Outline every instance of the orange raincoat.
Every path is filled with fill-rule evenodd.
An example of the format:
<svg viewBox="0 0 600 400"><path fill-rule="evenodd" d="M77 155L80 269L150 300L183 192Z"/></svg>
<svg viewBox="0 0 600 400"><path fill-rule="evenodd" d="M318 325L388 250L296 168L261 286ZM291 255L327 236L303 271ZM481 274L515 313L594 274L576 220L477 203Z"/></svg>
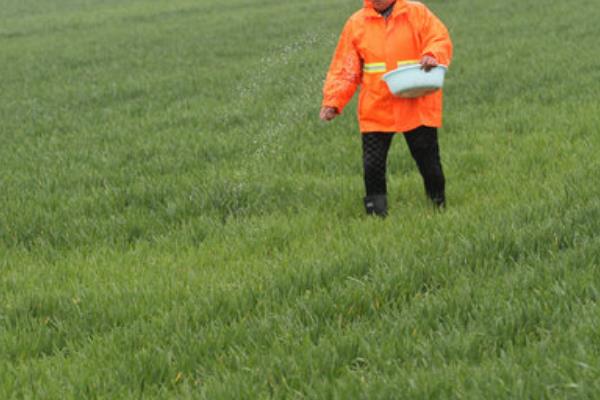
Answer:
<svg viewBox="0 0 600 400"><path fill-rule="evenodd" d="M328 72L323 91L323 106L335 107L340 113L352 97L358 86L361 86L358 109L360 130L364 132L405 132L421 126L440 127L442 123L442 90L418 98L406 99L393 96L382 79L384 73L392 70L405 63L418 63L424 55L433 56L440 64L449 65L452 57L452 44L446 27L426 6L418 2L397 0L392 13L387 19L377 13L369 0L364 0L364 7L350 17L344 28Z"/></svg>

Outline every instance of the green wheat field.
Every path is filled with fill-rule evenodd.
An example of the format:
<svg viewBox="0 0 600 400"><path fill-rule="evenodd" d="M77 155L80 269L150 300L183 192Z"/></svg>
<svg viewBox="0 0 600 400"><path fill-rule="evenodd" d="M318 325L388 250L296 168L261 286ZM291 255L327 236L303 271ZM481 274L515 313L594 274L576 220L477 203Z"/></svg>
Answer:
<svg viewBox="0 0 600 400"><path fill-rule="evenodd" d="M426 201L420 177L402 138L394 140L388 165L390 216L384 220L364 216L361 147L353 101L341 117L328 125L318 119L322 82L346 17L363 5L361 0L168 0L0 0L0 399L595 399L600 393L600 79L597 1L433 0L424 2L447 24L455 45L455 56L445 86L445 124L439 135L447 183L447 211L435 212Z"/></svg>

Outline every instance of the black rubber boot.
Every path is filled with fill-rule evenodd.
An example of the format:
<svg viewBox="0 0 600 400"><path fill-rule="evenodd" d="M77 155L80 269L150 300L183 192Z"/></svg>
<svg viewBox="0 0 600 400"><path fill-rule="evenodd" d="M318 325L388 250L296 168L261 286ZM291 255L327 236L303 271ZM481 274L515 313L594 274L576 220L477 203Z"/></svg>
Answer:
<svg viewBox="0 0 600 400"><path fill-rule="evenodd" d="M387 216L387 196L384 194L375 195L367 196L364 199L365 208L368 215L375 215L383 218Z"/></svg>
<svg viewBox="0 0 600 400"><path fill-rule="evenodd" d="M431 200L436 210L441 210L445 209L446 205L446 203L444 197L435 197L431 199Z"/></svg>
<svg viewBox="0 0 600 400"><path fill-rule="evenodd" d="M446 204L445 199L445 195L442 193L434 194L428 193L428 197L429 197L435 209L440 210L446 209L445 208Z"/></svg>

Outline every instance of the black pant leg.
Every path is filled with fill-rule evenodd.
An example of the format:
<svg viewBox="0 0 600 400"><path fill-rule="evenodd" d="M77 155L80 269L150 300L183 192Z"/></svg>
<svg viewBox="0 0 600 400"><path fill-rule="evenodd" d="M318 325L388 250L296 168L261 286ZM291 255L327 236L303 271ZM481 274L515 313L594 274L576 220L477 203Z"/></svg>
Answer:
<svg viewBox="0 0 600 400"><path fill-rule="evenodd" d="M382 194L387 194L386 175L386 170L387 156L391 143L393 137L393 133L364 133L362 136L363 162L364 170L364 177L366 192L367 196Z"/></svg>
<svg viewBox="0 0 600 400"><path fill-rule="evenodd" d="M427 195L438 205L442 205L445 200L445 180L440 157L437 133L437 128L422 126L404 134L408 146L422 176Z"/></svg>

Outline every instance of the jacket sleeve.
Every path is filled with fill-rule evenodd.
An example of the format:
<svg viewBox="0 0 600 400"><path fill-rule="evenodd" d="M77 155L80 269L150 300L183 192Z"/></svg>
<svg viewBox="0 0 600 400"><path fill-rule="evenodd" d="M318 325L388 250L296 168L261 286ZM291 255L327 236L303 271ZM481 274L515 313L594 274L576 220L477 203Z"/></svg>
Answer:
<svg viewBox="0 0 600 400"><path fill-rule="evenodd" d="M423 6L422 27L420 34L423 47L422 56L427 55L431 55L441 64L449 66L452 59L453 47L448 30L438 17L436 17L430 10Z"/></svg>
<svg viewBox="0 0 600 400"><path fill-rule="evenodd" d="M341 113L343 109L351 99L361 81L362 75L362 62L358 53L352 42L352 22L349 20L344 27L328 71L323 90L323 106L334 107Z"/></svg>

